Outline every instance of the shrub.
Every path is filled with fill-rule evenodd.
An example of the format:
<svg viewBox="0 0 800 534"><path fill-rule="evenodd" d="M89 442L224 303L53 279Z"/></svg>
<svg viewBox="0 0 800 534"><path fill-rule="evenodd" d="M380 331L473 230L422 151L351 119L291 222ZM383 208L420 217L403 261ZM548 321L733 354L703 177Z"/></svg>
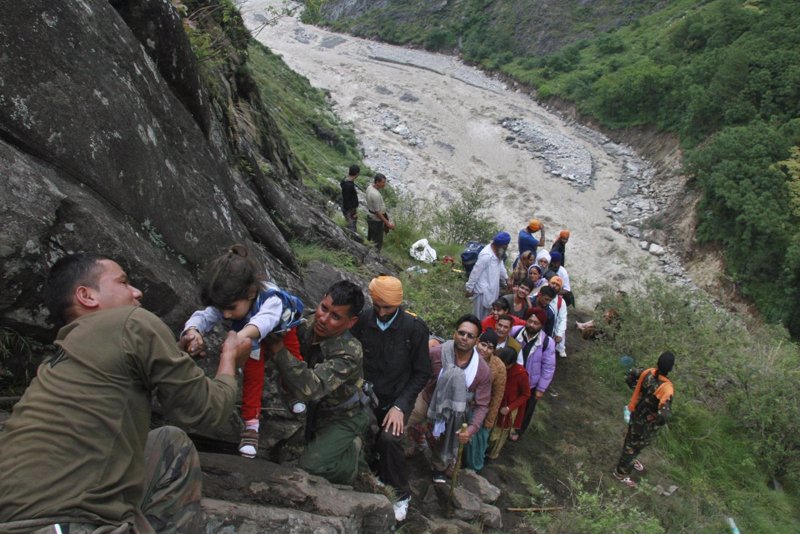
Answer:
<svg viewBox="0 0 800 534"><path fill-rule="evenodd" d="M431 31L425 35L423 43L424 48L428 50L437 51L449 48L455 47L455 38L452 33L444 29L438 28Z"/></svg>
<svg viewBox="0 0 800 534"><path fill-rule="evenodd" d="M584 534L632 533L630 534L663 534L665 531L656 517L651 516L635 507L631 502L633 496L624 497L621 491L615 487L606 493L599 484L596 488L586 488L587 477L580 472L569 477L567 485L570 491L571 506L551 519L532 517L532 523L538 527L545 523L545 529L536 531L555 534L566 532L577 532Z"/></svg>
<svg viewBox="0 0 800 534"><path fill-rule="evenodd" d="M441 241L448 243L465 243L471 240L476 240L484 243L488 242L496 231L497 223L492 218L485 214L485 207L489 204L490 196L480 181L476 180L472 184L462 187L459 192L460 196L449 205L434 212L432 218L432 226L435 236Z"/></svg>

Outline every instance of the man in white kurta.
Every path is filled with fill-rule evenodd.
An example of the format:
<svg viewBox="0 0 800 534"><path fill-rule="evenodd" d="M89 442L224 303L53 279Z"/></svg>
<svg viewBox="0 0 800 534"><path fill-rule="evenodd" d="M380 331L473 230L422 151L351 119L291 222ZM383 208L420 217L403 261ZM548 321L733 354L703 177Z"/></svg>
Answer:
<svg viewBox="0 0 800 534"><path fill-rule="evenodd" d="M493 239L491 244L482 249L466 283L466 293L473 302L473 312L479 319L483 319L490 313L492 303L499 298L501 286L506 286L508 275L503 260L507 247L510 242L510 235L506 232L499 232Z"/></svg>

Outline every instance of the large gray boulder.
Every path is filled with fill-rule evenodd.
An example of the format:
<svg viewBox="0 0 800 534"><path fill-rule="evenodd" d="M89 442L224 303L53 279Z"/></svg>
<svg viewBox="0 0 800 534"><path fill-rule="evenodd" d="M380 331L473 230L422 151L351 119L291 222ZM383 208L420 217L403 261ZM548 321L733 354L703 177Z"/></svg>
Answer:
<svg viewBox="0 0 800 534"><path fill-rule="evenodd" d="M214 98L210 100L179 17L169 0L67 0L61 2L4 2L0 24L0 186L0 324L47 342L52 338L52 322L41 305L41 286L49 265L64 254L83 250L102 252L119 260L145 295L143 303L176 329L197 305L196 274L213 258L237 241L250 247L276 283L309 299L289 240L300 240L350 252L371 271L389 271L369 248L354 242L318 207L293 170L292 156L259 97L238 69L247 54L232 54L229 65L214 74L219 78ZM236 118L246 115L247 129L238 124Z"/></svg>
<svg viewBox="0 0 800 534"><path fill-rule="evenodd" d="M200 458L204 475L204 495L209 498L279 508L289 508L317 515L342 518L345 525L343 532L353 533L360 532L370 533L389 532L395 522L393 508L386 496L377 494L358 492L346 487L331 484L322 478L308 474L303 470L258 459L249 460L234 456L208 453L201 453Z"/></svg>

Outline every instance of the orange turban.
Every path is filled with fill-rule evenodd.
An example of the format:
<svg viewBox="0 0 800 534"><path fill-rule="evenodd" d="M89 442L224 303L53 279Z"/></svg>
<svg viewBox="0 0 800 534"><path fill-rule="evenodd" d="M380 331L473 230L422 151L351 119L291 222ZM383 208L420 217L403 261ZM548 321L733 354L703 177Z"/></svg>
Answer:
<svg viewBox="0 0 800 534"><path fill-rule="evenodd" d="M541 222L537 219L532 219L529 221L528 228L532 231L538 231L541 227Z"/></svg>
<svg viewBox="0 0 800 534"><path fill-rule="evenodd" d="M559 276L552 276L549 281L549 285L555 288L557 286L559 292L563 287L563 279Z"/></svg>
<svg viewBox="0 0 800 534"><path fill-rule="evenodd" d="M400 306L403 300L403 290L401 281L397 278L392 276L382 275L373 279L370 283L368 287L371 296L373 300L377 299L390 306Z"/></svg>
<svg viewBox="0 0 800 534"><path fill-rule="evenodd" d="M570 231L565 229L566 230L561 230L559 234L559 238L569 238L570 236Z"/></svg>

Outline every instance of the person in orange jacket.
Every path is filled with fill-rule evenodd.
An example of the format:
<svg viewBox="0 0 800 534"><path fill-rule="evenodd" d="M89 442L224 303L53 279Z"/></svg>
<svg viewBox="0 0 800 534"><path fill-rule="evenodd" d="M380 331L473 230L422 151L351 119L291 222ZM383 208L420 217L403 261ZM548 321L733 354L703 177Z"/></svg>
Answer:
<svg viewBox="0 0 800 534"><path fill-rule="evenodd" d="M675 356L670 352L664 352L659 356L657 367L643 370L632 368L626 380L631 387L635 386L631 401L627 406L626 417L629 415L628 429L620 458L613 472L614 477L626 486L635 487L636 483L630 476L633 470L640 472L644 471L644 466L636 458L643 448L650 443L659 429L664 426L671 415L671 403L674 393L673 383L666 377L674 366Z"/></svg>

